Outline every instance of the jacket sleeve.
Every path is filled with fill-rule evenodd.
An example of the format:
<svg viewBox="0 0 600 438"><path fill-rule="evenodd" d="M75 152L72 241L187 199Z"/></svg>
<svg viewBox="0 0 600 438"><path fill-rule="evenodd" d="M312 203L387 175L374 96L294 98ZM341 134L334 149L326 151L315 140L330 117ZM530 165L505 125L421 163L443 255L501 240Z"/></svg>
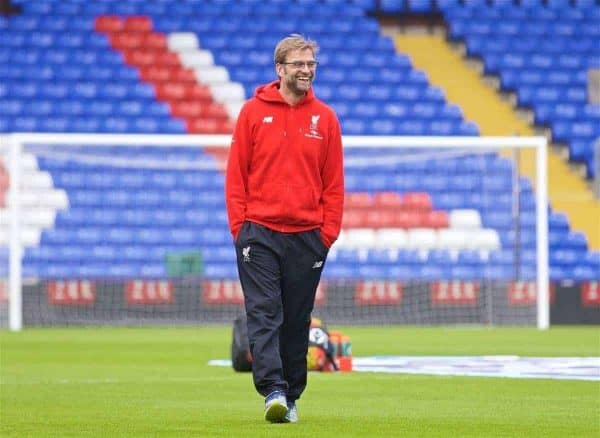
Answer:
<svg viewBox="0 0 600 438"><path fill-rule="evenodd" d="M341 131L338 119L332 113L332 121L328 139L328 145L323 167L321 172L323 187L322 201L323 207L323 224L321 228L321 236L326 246L329 247L334 243L340 233L342 218L344 198L343 152L342 148Z"/></svg>
<svg viewBox="0 0 600 438"><path fill-rule="evenodd" d="M238 117L229 152L227 164L225 184L225 196L230 230L235 241L245 219L247 199L247 187L249 160L251 145L250 130L248 116L248 103L242 107Z"/></svg>

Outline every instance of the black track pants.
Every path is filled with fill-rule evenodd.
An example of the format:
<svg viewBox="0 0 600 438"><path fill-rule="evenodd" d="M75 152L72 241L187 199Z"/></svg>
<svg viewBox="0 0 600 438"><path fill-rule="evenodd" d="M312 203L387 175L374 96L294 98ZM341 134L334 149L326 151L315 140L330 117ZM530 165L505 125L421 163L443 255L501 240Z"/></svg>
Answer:
<svg viewBox="0 0 600 438"><path fill-rule="evenodd" d="M245 222L236 241L237 262L239 275L244 294L250 346L253 359L252 367L254 383L258 392L264 396L275 390L283 390L291 401L298 399L306 387L307 377L306 359L310 322L316 291L328 251L321 239L318 229L296 233L280 233L251 222Z"/></svg>

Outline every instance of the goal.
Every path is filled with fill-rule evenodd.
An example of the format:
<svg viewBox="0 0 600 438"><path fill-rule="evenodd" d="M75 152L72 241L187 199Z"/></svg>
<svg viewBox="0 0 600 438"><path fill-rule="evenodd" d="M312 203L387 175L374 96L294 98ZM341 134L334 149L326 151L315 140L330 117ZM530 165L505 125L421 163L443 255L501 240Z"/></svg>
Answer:
<svg viewBox="0 0 600 438"><path fill-rule="evenodd" d="M235 253L227 225L223 187L230 136L190 135L30 134L0 135L0 324L17 331L24 326L116 325L160 325L229 323L243 311L243 297L237 276ZM534 325L541 329L549 327L548 210L545 137L419 137L347 136L343 137L346 193L342 234L329 252L313 312L328 322L358 324Z"/></svg>

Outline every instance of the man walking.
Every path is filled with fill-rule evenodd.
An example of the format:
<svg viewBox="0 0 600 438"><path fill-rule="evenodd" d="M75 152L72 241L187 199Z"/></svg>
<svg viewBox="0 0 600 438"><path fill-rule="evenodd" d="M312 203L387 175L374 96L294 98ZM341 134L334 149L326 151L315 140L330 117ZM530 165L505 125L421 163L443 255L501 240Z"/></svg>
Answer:
<svg viewBox="0 0 600 438"><path fill-rule="evenodd" d="M306 386L308 335L316 291L328 251L340 232L344 195L342 147L340 125L333 110L315 97L311 87L317 67L318 44L294 33L281 40L275 48L274 59L278 80L257 88L255 96L245 103L239 114L229 154L226 179L226 201L230 228L235 242L239 275L244 295L250 346L253 362L252 368L254 384L258 392L265 397L265 419L270 422L298 422L296 403Z"/></svg>

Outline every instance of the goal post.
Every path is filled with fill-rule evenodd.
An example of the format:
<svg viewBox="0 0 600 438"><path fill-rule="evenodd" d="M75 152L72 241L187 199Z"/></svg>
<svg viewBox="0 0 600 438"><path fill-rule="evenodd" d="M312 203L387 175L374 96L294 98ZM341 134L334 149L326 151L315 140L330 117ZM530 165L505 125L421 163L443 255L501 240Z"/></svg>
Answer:
<svg viewBox="0 0 600 438"><path fill-rule="evenodd" d="M23 201L23 187L34 184L24 172L24 165L31 157L50 160L54 159L72 162L76 170L78 163L85 163L89 172L104 172L112 166L120 168L160 169L162 165L176 178L178 171L194 170L198 172L217 166L221 174L230 140L230 135L165 135L113 134L21 133L0 136L4 166L8 168L9 182L1 226L5 227L4 238L0 244L8 249L6 277L8 325L11 330L21 330L24 324L23 291L27 282L35 283L46 278L60 279L60 273L46 269L46 274L31 273L23 269L23 256L28 239L26 235L30 229L23 224L29 221L35 222L39 219L28 217ZM474 155L495 154L499 150L518 152L527 149L535 152L536 179L531 184L535 202L535 263L533 323L540 329L549 328L549 286L547 162L547 140L542 137L442 137L426 136L422 137L344 136L343 141L345 152L346 168L351 170L352 181L348 181L347 192L362 187L356 178L364 169L364 178L360 175L360 181L366 181L368 186L364 190L370 196L378 192L377 183L370 184L368 178L374 176L379 166L393 172L397 172L396 185L382 187L384 192L396 192L403 196L402 169L411 169L413 165L424 171L423 176L444 166L444 160L460 168L463 157L468 160ZM415 323L413 319L406 317L412 312L432 312L433 317L422 314L417 320L427 324L449 323L522 324L529 320L517 315L521 309L505 318L496 316L498 298L493 296L495 292L495 282L484 278L487 297L474 297L481 302L476 305L477 310L460 310L466 297L468 302L471 291L459 281L440 286L443 292L450 286L450 294L457 292L457 300L449 302L451 308L442 312L432 307L432 300L441 299L443 305L445 297L434 295L433 289L423 289L422 284L436 279L431 277L426 278L406 279L404 271L395 269L404 262L398 258L398 250L403 255L406 248L401 245L392 250L395 265L386 265L385 271L362 266L360 277L353 276L351 281L344 278L344 272L352 273L352 269L336 264L336 256L352 254L357 257L358 263L364 259L364 250L377 256L382 244L375 242L373 247L361 247L360 238L345 248L342 237L332 249L331 257L336 270L332 268L330 280L326 266L324 281L335 285L331 287L331 304L322 310L324 317L342 315L340 320L374 323L381 317L384 322ZM113 315L122 315L116 309L106 309L101 312L88 310L92 306L79 298L70 298L77 309L75 324L85 324L87 316L91 315L91 324L110 323L112 317L117 318L116 324L127 324L138 319L147 323L164 323L163 316L187 323L203 323L202 316L208 316L208 322L227 321L240 310L239 291L233 282L221 281L203 282L201 287L204 301L195 311L191 310L197 304L190 298L188 305L175 305L173 295L182 292L172 292L173 285L161 282L164 271L147 269L144 275L157 281L148 283L137 283L139 290L127 280L135 281L136 275L114 267L107 287L103 284L101 265L89 271L96 290L90 296L101 301L100 295L116 291L116 278L122 281L117 288L134 288L128 292L142 296L140 303L154 305L154 297L164 295L165 308L169 306L168 314L161 310L138 310L134 313L129 309L126 317ZM212 161L190 162L183 156L172 160L155 155L141 155L139 160L128 158L118 159L109 153L97 153L102 149L113 151L117 148L134 148L138 150L146 148L159 148L159 152L168 155L165 151L191 147L214 151L211 156ZM46 308L43 304L43 318L33 318L33 324L60 324L61 318L65 318L65 325L73 324L71 317L74 311L57 311ZM211 269L213 279L218 279L222 271L231 277L231 261L226 256L222 265L228 267L221 269L218 260L205 260ZM413 306L403 311L391 309L396 302L385 294L399 295L394 286L402 288L403 283L406 306ZM463 248L447 243L432 243L429 247L429 254L440 248L456 257L456 250ZM50 228L37 227L28 245L38 245L45 240L41 236ZM74 295L88 293L88 283L82 284L86 279L80 276L73 286ZM44 292L35 291L37 300L57 299L49 289ZM515 184L506 182L510 192L505 197L517 196L516 213L520 215L518 193L514 194ZM176 285L184 284L186 294L197 286L190 287L191 281L178 277ZM419 241L411 241L409 235L407 250L420 252ZM472 183L485 176L485 167L480 167L476 176L468 180ZM378 299L371 301L359 292L360 287L366 288L373 288L365 293ZM210 300L211 293L226 300L224 305L217 300L215 305ZM334 307L337 303L348 308L348 314L342 314ZM519 256L514 266L515 280L519 280ZM212 202L222 209L223 201L214 199L217 192L212 192ZM517 229L510 232L518 238L520 218L515 219ZM401 228L407 225L380 225L380 228ZM40 219L43 223L54 224L55 210L48 221ZM426 254L424 263L419 262L422 270L428 272ZM46 254L53 251L45 251L45 256L56 261L56 254ZM431 234L419 234L415 239L427 239ZM427 163L436 161L432 170L426 170ZM487 204L493 201L491 193L485 195ZM118 301L117 296L121 291L111 296L111 303ZM113 231L124 233L117 222ZM474 247L467 242L465 248L472 252ZM52 175L45 175L42 180L54 179ZM64 244L61 250L68 252L68 244ZM360 233L344 232L346 237ZM193 183L194 175L186 175L188 179ZM198 215L199 211L195 210L188 215ZM368 272L373 272L374 277L370 280ZM186 313L181 320L178 315L182 312ZM442 231L438 228L435 235L441 235ZM357 226L364 232L367 226ZM85 208L79 212L85 217ZM367 306L356 310L357 305ZM82 189L79 193L83 196L86 192ZM483 163L489 163L487 155ZM481 315L489 312L489 318ZM94 175L101 180L103 175ZM128 304L133 305L138 297ZM517 173L517 193L519 177ZM386 208L394 208L390 203ZM383 271L382 278L377 277ZM398 281L394 281L397 273ZM154 317L160 317L155 322Z"/></svg>

